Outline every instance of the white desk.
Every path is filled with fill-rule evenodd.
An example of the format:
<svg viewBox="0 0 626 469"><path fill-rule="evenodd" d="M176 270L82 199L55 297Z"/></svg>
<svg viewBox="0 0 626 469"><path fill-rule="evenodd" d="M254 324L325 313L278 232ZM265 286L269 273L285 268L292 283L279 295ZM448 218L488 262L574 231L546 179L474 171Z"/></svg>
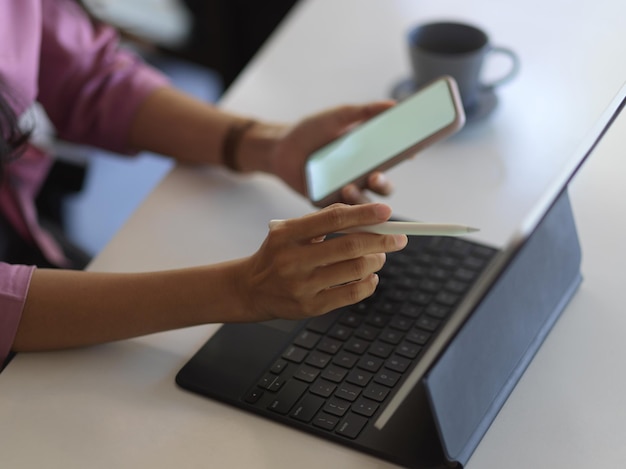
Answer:
<svg viewBox="0 0 626 469"><path fill-rule="evenodd" d="M410 25L429 19L450 18L477 22L489 31L495 43L513 47L520 55L523 69L517 80L499 91L500 105L493 116L390 172L398 188L389 201L400 215L427 220L452 220L482 226L481 239L500 244L558 169L626 78L626 3L607 0L573 4L565 0L512 2L441 0L309 0L296 9L225 97L222 106L269 118L290 120L328 105L386 97L392 85L409 72L403 34ZM297 454L300 467L380 468L389 466L378 460L178 389L173 376L217 326L204 326L80 350L20 355L0 376L0 468L47 468L293 467L290 457ZM624 467L626 429L626 376L622 371L626 357L626 316L622 315L623 266L626 260L621 241L626 210L625 161L621 156L626 146L626 118L624 114L572 186L572 199L582 241L584 282L470 460L469 468L590 467ZM220 170L195 171L178 167L162 182L92 265L93 270L124 271L156 269L218 261L253 252L264 238L267 219L298 215L312 208L271 177L233 177Z"/></svg>

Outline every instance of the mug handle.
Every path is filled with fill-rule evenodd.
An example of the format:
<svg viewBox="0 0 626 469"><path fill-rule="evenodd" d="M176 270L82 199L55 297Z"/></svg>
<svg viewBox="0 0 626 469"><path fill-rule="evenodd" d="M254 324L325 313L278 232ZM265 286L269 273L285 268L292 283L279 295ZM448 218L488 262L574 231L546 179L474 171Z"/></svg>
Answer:
<svg viewBox="0 0 626 469"><path fill-rule="evenodd" d="M519 70L520 66L520 62L518 57L516 53L510 49L505 47L493 46L488 52L488 54L496 53L507 55L511 60L511 68L508 73L504 76L487 84L482 84L483 88L489 90L501 85L509 81L516 76Z"/></svg>

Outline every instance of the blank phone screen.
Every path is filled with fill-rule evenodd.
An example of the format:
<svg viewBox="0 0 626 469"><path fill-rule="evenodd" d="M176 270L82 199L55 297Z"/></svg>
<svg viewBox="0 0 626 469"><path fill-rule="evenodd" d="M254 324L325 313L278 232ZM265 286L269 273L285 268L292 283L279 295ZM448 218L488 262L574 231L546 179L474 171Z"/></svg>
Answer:
<svg viewBox="0 0 626 469"><path fill-rule="evenodd" d="M307 161L305 168L309 196L312 201L321 200L357 178L374 170L387 160L405 151L417 143L427 138L456 120L456 110L449 86L444 80L438 80L395 106L368 121L313 153Z"/></svg>

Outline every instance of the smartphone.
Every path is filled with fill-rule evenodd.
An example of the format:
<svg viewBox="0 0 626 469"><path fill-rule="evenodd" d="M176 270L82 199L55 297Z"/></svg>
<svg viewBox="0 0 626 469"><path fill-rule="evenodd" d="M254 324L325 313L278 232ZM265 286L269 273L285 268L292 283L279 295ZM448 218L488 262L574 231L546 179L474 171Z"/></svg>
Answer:
<svg viewBox="0 0 626 469"><path fill-rule="evenodd" d="M465 124L465 117L456 83L452 77L443 76L423 86L408 98L389 109L372 118L311 154L304 166L307 194L314 205L322 207L340 201L340 189L351 182L361 187L365 187L368 175L375 171L384 171L428 146L458 131Z"/></svg>

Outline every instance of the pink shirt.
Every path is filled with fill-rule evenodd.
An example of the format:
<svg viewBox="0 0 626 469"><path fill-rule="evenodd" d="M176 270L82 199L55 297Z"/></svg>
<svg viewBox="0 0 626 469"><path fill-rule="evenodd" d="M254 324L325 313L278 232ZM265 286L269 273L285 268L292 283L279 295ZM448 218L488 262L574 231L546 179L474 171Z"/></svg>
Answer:
<svg viewBox="0 0 626 469"><path fill-rule="evenodd" d="M93 23L73 0L0 0L0 78L10 92L15 111L19 116L37 100L42 104L55 127L59 137L70 141L97 146L120 153L133 153L127 143L129 127L135 112L144 99L157 87L165 85L167 81L160 73L147 66L129 52L118 49L116 32L111 28ZM25 236L29 236L42 247L48 242L47 234L38 227L32 201L49 168L50 161L47 155L33 147L29 147L21 158L7 166L7 179L0 189L0 209L11 223ZM16 266L0 263L0 364L4 361L11 348L21 316L34 266ZM54 256L54 246L50 246L50 256Z"/></svg>

